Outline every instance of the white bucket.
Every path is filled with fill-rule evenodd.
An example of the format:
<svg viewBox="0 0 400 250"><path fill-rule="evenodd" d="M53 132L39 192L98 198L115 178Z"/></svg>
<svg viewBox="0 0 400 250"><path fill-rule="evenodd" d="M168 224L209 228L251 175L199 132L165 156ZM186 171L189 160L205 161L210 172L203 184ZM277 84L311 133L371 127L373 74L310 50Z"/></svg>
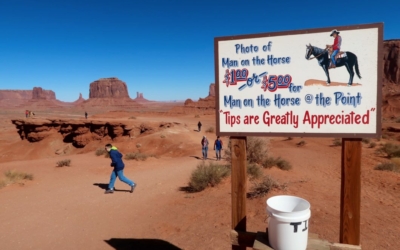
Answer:
<svg viewBox="0 0 400 250"><path fill-rule="evenodd" d="M275 196L270 198L266 201L268 217L268 237L271 247L275 250L306 250L308 239L308 228L309 224L308 221L311 215L310 206L309 202L301 198L293 196L283 195L279 196Z"/></svg>

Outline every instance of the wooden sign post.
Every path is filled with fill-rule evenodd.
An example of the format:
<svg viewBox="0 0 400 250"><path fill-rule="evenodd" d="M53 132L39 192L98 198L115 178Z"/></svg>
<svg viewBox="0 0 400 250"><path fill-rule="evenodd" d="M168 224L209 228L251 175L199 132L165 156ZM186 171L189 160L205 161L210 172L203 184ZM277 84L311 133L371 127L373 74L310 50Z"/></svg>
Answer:
<svg viewBox="0 0 400 250"><path fill-rule="evenodd" d="M214 38L215 89L216 103L216 135L231 137L232 174L232 249L242 249L252 246L257 234L246 232L246 137L251 136L284 137L327 137L342 138L340 226L340 243L360 246L361 162L361 138L379 138L381 131L381 107L383 68L383 23L369 24L302 30L218 37ZM330 41L334 43L338 35L346 40L345 53L338 59L336 72L330 76L327 70L331 62L328 52L322 48Z"/></svg>
<svg viewBox="0 0 400 250"><path fill-rule="evenodd" d="M355 245L360 245L360 217L361 195L361 153L362 149L361 144L361 138L355 138L351 139L345 138L342 141L341 173L341 193L340 216L340 243Z"/></svg>
<svg viewBox="0 0 400 250"><path fill-rule="evenodd" d="M247 189L246 168L246 158L247 160L246 151L246 137L231 137L231 157L232 161L231 166L231 188L232 210L232 229L239 231L246 232L246 193ZM244 250L247 248L244 246L238 246L232 245L232 250Z"/></svg>

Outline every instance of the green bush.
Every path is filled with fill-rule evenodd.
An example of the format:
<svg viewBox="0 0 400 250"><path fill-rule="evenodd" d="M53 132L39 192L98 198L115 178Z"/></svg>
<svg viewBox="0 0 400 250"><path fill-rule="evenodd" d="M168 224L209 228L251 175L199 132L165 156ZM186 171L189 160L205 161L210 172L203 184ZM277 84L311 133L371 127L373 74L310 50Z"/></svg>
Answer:
<svg viewBox="0 0 400 250"><path fill-rule="evenodd" d="M189 189L194 192L198 192L203 190L209 186L213 187L221 182L223 178L229 176L230 170L228 166L210 162L207 165L202 161L192 173L190 178L189 185Z"/></svg>
<svg viewBox="0 0 400 250"><path fill-rule="evenodd" d="M71 161L70 159L67 159L63 160L57 162L57 167L71 166L70 165Z"/></svg>
<svg viewBox="0 0 400 250"><path fill-rule="evenodd" d="M254 163L247 163L247 174L249 175L250 179L251 180L258 179L262 177L263 173L261 167Z"/></svg>
<svg viewBox="0 0 400 250"><path fill-rule="evenodd" d="M372 148L376 147L376 143L374 142L370 142L369 145L370 148Z"/></svg>

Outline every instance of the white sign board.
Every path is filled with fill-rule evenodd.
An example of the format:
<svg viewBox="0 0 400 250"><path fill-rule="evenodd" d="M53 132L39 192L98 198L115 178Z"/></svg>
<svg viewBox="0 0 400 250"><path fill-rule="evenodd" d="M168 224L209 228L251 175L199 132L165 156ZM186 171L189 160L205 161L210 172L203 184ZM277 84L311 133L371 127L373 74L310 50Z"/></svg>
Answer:
<svg viewBox="0 0 400 250"><path fill-rule="evenodd" d="M376 137L380 135L381 125L381 96L383 29L383 24L374 24L285 32L224 37L215 38L215 70L217 121L217 134L235 136L263 135L268 136L302 136L343 137L353 138L360 137ZM337 53L336 60L332 63L331 52Z"/></svg>

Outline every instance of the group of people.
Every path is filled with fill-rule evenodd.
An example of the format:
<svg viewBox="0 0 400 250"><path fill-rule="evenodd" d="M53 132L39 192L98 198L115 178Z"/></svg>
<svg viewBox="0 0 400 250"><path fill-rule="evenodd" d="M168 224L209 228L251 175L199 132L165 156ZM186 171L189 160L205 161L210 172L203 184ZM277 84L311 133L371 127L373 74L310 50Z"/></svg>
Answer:
<svg viewBox="0 0 400 250"><path fill-rule="evenodd" d="M30 117L35 115L32 111L28 110L25 111L26 118Z"/></svg>
<svg viewBox="0 0 400 250"><path fill-rule="evenodd" d="M117 148L111 144L105 145L105 149L108 153L110 157L111 161L110 167L113 167L113 171L111 173L110 180L107 188L104 194L110 194L114 193L114 186L117 176L119 180L129 185L131 194L133 192L137 185L136 183L124 176L123 172L125 165L122 159L123 155L119 152ZM216 153L216 157L217 161L222 159L221 154L223 147L223 143L219 135L214 142L214 149ZM203 160L206 160L208 157L208 152L209 142L206 136L203 136L201 141L202 149ZM201 123L199 121L199 132L201 127ZM86 111L85 114L86 117Z"/></svg>
<svg viewBox="0 0 400 250"><path fill-rule="evenodd" d="M223 143L219 136L217 136L217 138L214 143L214 149L216 153L216 157L217 161L222 159L221 156L221 152L223 147ZM202 150L203 160L206 160L208 157L208 150L209 142L206 136L203 136L202 141L201 139Z"/></svg>

